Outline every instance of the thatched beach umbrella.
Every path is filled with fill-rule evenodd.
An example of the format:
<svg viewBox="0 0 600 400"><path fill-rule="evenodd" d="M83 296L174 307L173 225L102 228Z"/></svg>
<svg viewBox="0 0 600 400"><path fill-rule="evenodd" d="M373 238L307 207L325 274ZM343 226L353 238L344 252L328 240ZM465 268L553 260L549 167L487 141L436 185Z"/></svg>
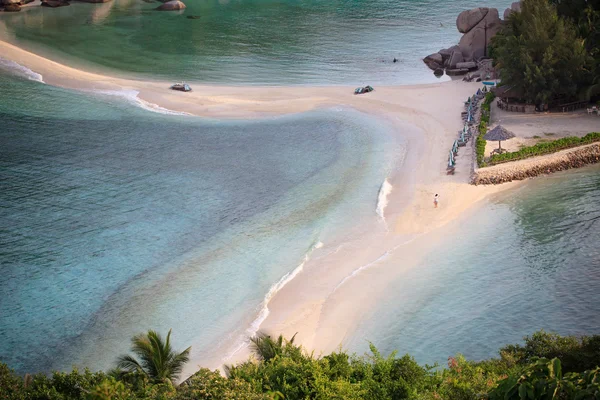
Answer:
<svg viewBox="0 0 600 400"><path fill-rule="evenodd" d="M507 140L515 137L515 135L500 125L499 125L484 135L484 140L495 141L499 141L499 150L502 151L501 145L501 141Z"/></svg>

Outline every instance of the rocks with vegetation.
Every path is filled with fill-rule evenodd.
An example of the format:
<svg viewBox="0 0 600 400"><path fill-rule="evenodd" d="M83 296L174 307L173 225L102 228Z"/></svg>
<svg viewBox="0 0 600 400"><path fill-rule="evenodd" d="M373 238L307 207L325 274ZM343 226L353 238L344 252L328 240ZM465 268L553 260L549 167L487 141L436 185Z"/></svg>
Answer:
<svg viewBox="0 0 600 400"><path fill-rule="evenodd" d="M435 366L420 366L411 356L383 355L371 344L369 353L363 356L351 355L341 350L319 357L281 336L275 338L262 334L254 342L255 357L237 365L226 368L226 376L203 368L176 387L162 374L154 377L134 367L130 372L114 371L107 373L74 370L70 373L56 372L51 375L17 376L4 364L0 364L0 398L14 400L197 400L224 399L261 400L342 399L346 400L371 399L467 400L574 399L597 399L596 394L600 392L600 336L565 337L541 331L525 339L523 344L510 345L500 349L498 358L475 362L466 360L462 355L449 358L447 367ZM164 349L164 345L152 347L151 354ZM143 340L152 340L149 335L143 335Z"/></svg>
<svg viewBox="0 0 600 400"><path fill-rule="evenodd" d="M464 33L458 45L447 49L443 49L433 55L440 54L443 61L442 66L445 68L448 75L461 75L465 74L464 69L473 70L477 69L477 62L488 55L487 49L493 36L501 29L503 21L499 17L498 10L494 8L487 8L481 7L461 12L457 18L456 25L459 32ZM438 66L439 62L432 63L432 54L423 60L431 69L435 70ZM472 63L467 67L457 65L465 62Z"/></svg>

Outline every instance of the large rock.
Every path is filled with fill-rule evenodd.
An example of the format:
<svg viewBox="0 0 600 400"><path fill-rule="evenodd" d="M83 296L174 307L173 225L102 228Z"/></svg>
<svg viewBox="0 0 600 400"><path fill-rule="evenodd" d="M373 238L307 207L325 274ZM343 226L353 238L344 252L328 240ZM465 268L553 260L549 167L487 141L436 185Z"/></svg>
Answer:
<svg viewBox="0 0 600 400"><path fill-rule="evenodd" d="M455 76L464 75L468 73L469 71L466 69L448 69L447 68L446 73L448 76Z"/></svg>
<svg viewBox="0 0 600 400"><path fill-rule="evenodd" d="M20 0L0 0L0 5L7 5L18 4L22 1Z"/></svg>
<svg viewBox="0 0 600 400"><path fill-rule="evenodd" d="M434 62L438 64L442 64L443 63L443 59L441 54L437 53L433 53L426 57L425 58L423 61L427 64L427 63Z"/></svg>
<svg viewBox="0 0 600 400"><path fill-rule="evenodd" d="M445 61L450 58L450 57L454 51L458 51L459 49L460 48L456 45L447 49L443 49L438 52L442 57L444 61Z"/></svg>
<svg viewBox="0 0 600 400"><path fill-rule="evenodd" d="M459 49L458 51L454 51L448 61L447 66L451 69L457 68L456 67L459 62L460 63L464 62L464 59L461 51Z"/></svg>
<svg viewBox="0 0 600 400"><path fill-rule="evenodd" d="M467 33L481 21L482 21L487 14L489 10L488 8L476 8L474 9L468 10L461 12L457 18L456 24L459 32L463 33Z"/></svg>
<svg viewBox="0 0 600 400"><path fill-rule="evenodd" d="M41 5L41 6L54 8L59 7L65 6L69 6L70 4L69 2L61 0L42 0Z"/></svg>
<svg viewBox="0 0 600 400"><path fill-rule="evenodd" d="M17 4L8 4L4 6L4 11L7 12L16 12L21 11L21 6Z"/></svg>
<svg viewBox="0 0 600 400"><path fill-rule="evenodd" d="M477 69L477 63L471 61L469 62L465 62L457 63L456 66L457 69L464 69L473 70Z"/></svg>
<svg viewBox="0 0 600 400"><path fill-rule="evenodd" d="M165 11L170 11L181 10L186 8L186 5L182 2L177 0L173 0L167 2L156 8L156 10Z"/></svg>
<svg viewBox="0 0 600 400"><path fill-rule="evenodd" d="M486 49L489 44L492 37L501 29L502 21L499 17L498 10L494 8L491 8L480 22L462 37L459 43L459 46L465 61L475 61L487 54Z"/></svg>

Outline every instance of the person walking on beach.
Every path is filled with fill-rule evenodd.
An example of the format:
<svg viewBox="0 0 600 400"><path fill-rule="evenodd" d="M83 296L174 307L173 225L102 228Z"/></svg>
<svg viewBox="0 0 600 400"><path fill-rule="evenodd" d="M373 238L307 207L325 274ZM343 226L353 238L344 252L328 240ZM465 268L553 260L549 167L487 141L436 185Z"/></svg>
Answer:
<svg viewBox="0 0 600 400"><path fill-rule="evenodd" d="M434 204L434 208L438 208L438 203L439 195L437 194L435 194L433 202Z"/></svg>

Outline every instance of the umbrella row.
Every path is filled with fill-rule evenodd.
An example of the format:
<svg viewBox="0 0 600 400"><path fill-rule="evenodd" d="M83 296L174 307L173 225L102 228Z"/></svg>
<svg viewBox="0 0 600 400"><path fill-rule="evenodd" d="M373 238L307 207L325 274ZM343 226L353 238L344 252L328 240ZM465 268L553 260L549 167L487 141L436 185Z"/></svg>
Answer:
<svg viewBox="0 0 600 400"><path fill-rule="evenodd" d="M453 143L452 148L449 154L447 170L447 174L454 174L456 162L456 157L458 153L458 148L466 145L473 135L472 128L476 123L476 113L479 107L479 102L484 98L487 91L485 86L482 91L480 88L473 96L469 97L465 103L465 111L461 113L464 124L463 129L458 132L459 136Z"/></svg>

